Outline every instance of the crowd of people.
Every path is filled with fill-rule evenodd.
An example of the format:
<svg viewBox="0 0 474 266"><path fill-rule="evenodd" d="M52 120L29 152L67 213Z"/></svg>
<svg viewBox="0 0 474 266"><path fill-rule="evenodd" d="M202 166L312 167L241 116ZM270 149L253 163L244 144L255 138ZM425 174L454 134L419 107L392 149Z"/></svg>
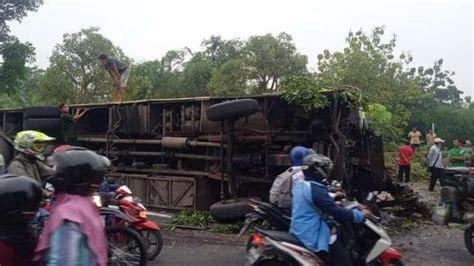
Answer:
<svg viewBox="0 0 474 266"><path fill-rule="evenodd" d="M468 140L464 140L457 138L453 140L453 148L449 149L447 155L447 165L443 157L443 152L442 147L445 142L443 139L439 138L435 132L430 129L426 135L426 145L429 149L426 155L426 161L430 175L429 191L433 191L436 185L436 182L442 177L445 167L469 167L474 164L474 155L472 147L472 143ZM399 149L395 156L398 164L398 179L402 182L409 182L410 180L411 165L417 150L420 147L422 134L415 126L408 134L408 140Z"/></svg>
<svg viewBox="0 0 474 266"><path fill-rule="evenodd" d="M36 131L22 131L17 134L14 141L14 146L18 154L6 169L7 174L0 176L0 210L3 214L0 219L0 265L29 265L33 263L49 265L106 265L107 248L103 225L97 208L91 197L93 193L97 191L110 164L108 159L84 148L67 145L49 152L47 146L56 139ZM334 164L329 158L305 147L297 146L290 151L290 158L293 166L276 178L270 191L270 201L279 207L291 209L291 217L290 232L306 246L324 260L330 261L330 265L351 265L350 253L339 238L333 239L328 216L340 223L361 223L370 212L362 206L358 209L346 209L338 204L338 198L345 196L343 191L334 194L329 192L327 180ZM426 136L426 145L430 147L426 157L431 176L429 190L433 190L445 167L442 150L443 141L431 130ZM408 134L409 140L399 148L397 156L399 168L398 176L401 182L410 182L410 167L414 157L421 144L421 133L415 128ZM42 199L53 196L51 191L44 189L46 182L54 186L54 201L48 220L38 239L32 234L29 225L37 213ZM459 139L453 139L453 148L448 151L448 167L464 167L469 165L472 157L471 142ZM79 111L74 115L70 115L68 106L64 104L59 106L64 117L63 121L70 124L65 131L65 139L72 144L78 144L73 128L73 123L82 117L86 111Z"/></svg>
<svg viewBox="0 0 474 266"><path fill-rule="evenodd" d="M104 228L98 209L92 199L92 195L100 185L110 163L108 159L84 148L73 146L69 146L57 148L46 161L47 147L55 139L36 131L22 131L17 134L14 141L15 148L18 154L7 168L8 173L0 176L0 210L2 214L0 218L0 266L46 265L106 265L107 257L107 245ZM34 234L30 225L37 215L41 203L44 198L53 196L50 191L43 189L47 183L51 184L54 188L54 198L47 222L39 237Z"/></svg>
<svg viewBox="0 0 474 266"><path fill-rule="evenodd" d="M0 266L19 265L105 265L107 258L107 247L103 225L97 208L91 197L98 188L110 164L108 159L82 147L64 145L46 155L46 147L55 139L37 131L22 131L17 134L14 143L18 154L7 169L8 174L0 176L0 210L3 214L0 219ZM361 223L370 211L363 209L348 210L337 204L335 199L342 194L333 194L328 191L326 181L333 166L332 161L327 157L304 147L294 147L290 154L293 166L286 172L290 181L291 197L287 198L288 204L292 211L292 220L290 230L305 246L323 258L329 259L333 265L351 265L350 254L341 241L332 239L325 213L341 223ZM30 225L37 214L41 201L46 197L54 196L53 202L47 222L37 239L31 230ZM54 186L54 195L44 189L46 182Z"/></svg>

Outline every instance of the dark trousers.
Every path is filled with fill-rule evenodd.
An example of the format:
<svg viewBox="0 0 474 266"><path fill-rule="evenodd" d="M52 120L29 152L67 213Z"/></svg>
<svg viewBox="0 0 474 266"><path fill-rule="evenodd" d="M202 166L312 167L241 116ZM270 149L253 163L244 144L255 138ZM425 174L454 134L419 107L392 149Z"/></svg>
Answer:
<svg viewBox="0 0 474 266"><path fill-rule="evenodd" d="M430 167L431 176L429 188L429 191L433 191L435 186L438 179L441 179L443 171L443 169L442 168Z"/></svg>
<svg viewBox="0 0 474 266"><path fill-rule="evenodd" d="M416 152L416 149L421 145L419 144L411 144L411 146L414 152Z"/></svg>
<svg viewBox="0 0 474 266"><path fill-rule="evenodd" d="M410 174L411 166L409 165L399 165L398 176L399 181L402 182L403 182L404 179L403 178L405 175L405 182L409 182L410 180Z"/></svg>
<svg viewBox="0 0 474 266"><path fill-rule="evenodd" d="M351 266L352 264L349 251L347 249L342 242L338 235L338 238L333 244L329 245L329 255L328 253L323 251L321 252L316 253L320 259L322 259L325 263L330 265L331 266ZM329 259L329 264L328 262Z"/></svg>

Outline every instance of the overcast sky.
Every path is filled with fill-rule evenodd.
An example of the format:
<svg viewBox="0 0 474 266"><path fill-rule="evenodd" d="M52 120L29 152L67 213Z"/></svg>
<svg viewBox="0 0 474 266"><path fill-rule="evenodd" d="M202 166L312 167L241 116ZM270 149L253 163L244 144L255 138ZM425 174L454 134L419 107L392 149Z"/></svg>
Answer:
<svg viewBox="0 0 474 266"><path fill-rule="evenodd" d="M138 61L158 59L171 49L178 49L186 46L194 50L198 49L202 40L212 35L220 35L226 38L246 38L252 35L271 33L275 34L284 31L292 35L299 51L309 57L309 67L314 68L317 54L325 49L334 50L343 48L345 38L349 30L361 29L368 31L377 25L385 25L387 33L398 35L397 52L408 51L412 53L416 65L431 66L436 59L443 58L445 68L456 72L455 80L458 87L467 94L474 96L473 54L473 23L474 4L468 0L410 0L341 1L295 0L241 0L237 1L187 0L46 0L37 13L31 13L20 23L11 23L12 34L17 36L23 41L30 41L36 47L37 63L40 67L47 67L49 57L55 45L60 42L64 33L76 32L91 25L101 27L101 33L123 49L126 54Z"/></svg>

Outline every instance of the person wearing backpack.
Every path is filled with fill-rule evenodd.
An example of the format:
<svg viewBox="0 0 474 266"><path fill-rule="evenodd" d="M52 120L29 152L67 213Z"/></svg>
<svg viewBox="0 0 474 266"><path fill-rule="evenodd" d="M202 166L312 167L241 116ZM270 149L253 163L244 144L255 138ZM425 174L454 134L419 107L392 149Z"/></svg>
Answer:
<svg viewBox="0 0 474 266"><path fill-rule="evenodd" d="M351 265L349 252L338 238L330 245L330 228L325 218L328 215L332 216L338 223L362 223L366 214L371 213L366 210L349 210L336 204L333 198L329 195L327 186L324 180L328 178L330 172L333 166L332 162L328 157L318 154L312 154L305 157L302 167L304 178L294 181L292 189L292 212L290 228L290 233L300 240L306 247L317 254L324 259L329 257L330 265Z"/></svg>
<svg viewBox="0 0 474 266"><path fill-rule="evenodd" d="M304 175L301 170L301 166L305 157L311 154L315 154L314 150L310 149L300 146L293 147L290 152L290 159L293 166L287 169L287 170L276 177L274 181L270 190L269 198L269 202L281 208L287 209L291 208L291 192L292 182L298 179L304 179Z"/></svg>

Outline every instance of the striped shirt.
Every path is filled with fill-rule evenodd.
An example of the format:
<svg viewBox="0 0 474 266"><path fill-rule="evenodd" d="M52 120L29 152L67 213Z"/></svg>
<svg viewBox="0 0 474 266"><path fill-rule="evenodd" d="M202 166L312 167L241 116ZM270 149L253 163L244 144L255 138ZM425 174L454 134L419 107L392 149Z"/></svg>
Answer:
<svg viewBox="0 0 474 266"><path fill-rule="evenodd" d="M73 222L65 222L62 226L56 229L51 235L49 249L46 251L44 265L50 266L56 265L69 266L85 265L83 266L98 265L94 254L88 246L86 236L81 232L78 224Z"/></svg>

